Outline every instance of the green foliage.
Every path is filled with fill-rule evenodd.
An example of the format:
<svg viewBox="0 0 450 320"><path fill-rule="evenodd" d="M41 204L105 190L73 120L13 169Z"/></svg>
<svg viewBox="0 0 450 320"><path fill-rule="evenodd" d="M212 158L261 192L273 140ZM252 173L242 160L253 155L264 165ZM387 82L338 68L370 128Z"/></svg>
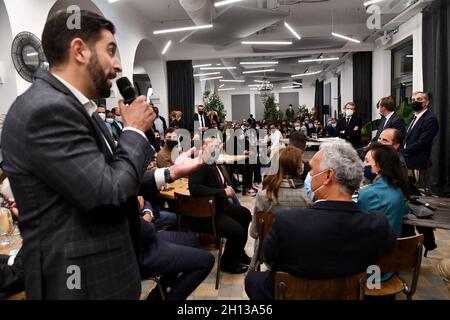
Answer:
<svg viewBox="0 0 450 320"><path fill-rule="evenodd" d="M203 99L206 113L213 111L217 112L219 120L219 121L223 121L224 120L226 116L226 112L224 108L224 105L218 95L209 91L205 91L203 95Z"/></svg>
<svg viewBox="0 0 450 320"><path fill-rule="evenodd" d="M265 105L264 116L268 123L272 124L277 122L278 121L283 119L283 113L279 110L279 106L276 104L273 96L270 96L265 99L264 104Z"/></svg>
<svg viewBox="0 0 450 320"><path fill-rule="evenodd" d="M307 110L307 106L305 104L298 107L299 110L298 115L301 119L304 119L307 115L307 117L311 117L312 116L308 109Z"/></svg>
<svg viewBox="0 0 450 320"><path fill-rule="evenodd" d="M411 106L408 102L407 100L404 100L396 109L397 114L404 120L407 125L411 120L413 116L413 110Z"/></svg>

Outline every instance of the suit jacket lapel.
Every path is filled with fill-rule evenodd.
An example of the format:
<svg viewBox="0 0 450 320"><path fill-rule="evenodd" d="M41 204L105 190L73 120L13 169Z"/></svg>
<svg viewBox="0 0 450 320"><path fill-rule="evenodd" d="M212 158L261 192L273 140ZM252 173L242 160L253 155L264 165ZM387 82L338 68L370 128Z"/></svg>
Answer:
<svg viewBox="0 0 450 320"><path fill-rule="evenodd" d="M115 144L112 137L110 132L109 131L106 127L106 122L105 124L101 118L100 118L96 112L93 113L92 117L103 134L111 148L114 154L115 148Z"/></svg>

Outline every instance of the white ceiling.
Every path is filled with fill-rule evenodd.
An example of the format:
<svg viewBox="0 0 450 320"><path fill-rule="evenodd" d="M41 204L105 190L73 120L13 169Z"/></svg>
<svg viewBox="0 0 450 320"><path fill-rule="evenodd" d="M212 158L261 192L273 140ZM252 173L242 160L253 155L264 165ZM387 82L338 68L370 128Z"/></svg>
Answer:
<svg viewBox="0 0 450 320"><path fill-rule="evenodd" d="M374 40L382 33L367 29L366 22L369 16L363 5L364 0L248 0L215 9L213 4L216 0L122 0L132 6L144 15L156 29L163 29L193 25L200 22L213 22L214 28L188 32L163 34L158 36L162 43L172 39L172 45L166 56L166 60L178 60L193 59L195 64L209 63L230 66L237 66L238 70L222 71L222 77L229 79L247 79L247 84L263 77L265 74L242 75L243 68L239 65L240 61L252 59L270 60L275 59L279 62L274 73L269 73L264 76L279 82L292 81L290 75L307 71L326 70L343 62L300 64L297 61L299 57L316 58L321 54L330 57L346 57L348 53L359 51L371 51L374 47ZM406 8L415 2L425 0L386 0L378 4L382 10L381 21L383 26ZM241 44L241 40L293 40L293 46L254 46ZM359 44L336 38L331 35L332 31L361 40ZM284 26L285 19L303 38L298 41ZM180 3L191 9L188 13ZM312 80L318 76L305 78Z"/></svg>

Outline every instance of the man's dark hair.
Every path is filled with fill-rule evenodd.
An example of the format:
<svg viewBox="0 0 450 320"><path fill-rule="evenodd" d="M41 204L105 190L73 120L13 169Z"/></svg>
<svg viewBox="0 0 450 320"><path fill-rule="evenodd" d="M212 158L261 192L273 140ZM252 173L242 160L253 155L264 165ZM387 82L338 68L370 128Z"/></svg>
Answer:
<svg viewBox="0 0 450 320"><path fill-rule="evenodd" d="M164 137L165 136L170 133L172 133L176 131L176 128L174 128L170 127L169 129L168 127L164 133Z"/></svg>
<svg viewBox="0 0 450 320"><path fill-rule="evenodd" d="M292 132L289 137L289 145L293 146L302 150L305 150L306 148L307 137L302 133L298 131L294 131L296 132Z"/></svg>
<svg viewBox="0 0 450 320"><path fill-rule="evenodd" d="M42 44L45 55L50 65L51 66L63 64L67 59L69 46L72 40L76 38L80 38L88 44L93 44L99 40L101 35L101 31L105 29L109 31L113 34L115 33L115 27L112 22L97 14L86 10L80 10L80 18L81 24L79 29L75 28L71 29L66 25L73 13L61 10L53 14L46 22L42 36Z"/></svg>
<svg viewBox="0 0 450 320"><path fill-rule="evenodd" d="M382 98L379 103L380 107L382 106L386 108L389 111L394 111L396 108L395 101L393 97L391 96L387 96Z"/></svg>
<svg viewBox="0 0 450 320"><path fill-rule="evenodd" d="M399 130L394 128L392 128L393 132L393 143L398 144L401 146L403 142L404 138L404 134Z"/></svg>

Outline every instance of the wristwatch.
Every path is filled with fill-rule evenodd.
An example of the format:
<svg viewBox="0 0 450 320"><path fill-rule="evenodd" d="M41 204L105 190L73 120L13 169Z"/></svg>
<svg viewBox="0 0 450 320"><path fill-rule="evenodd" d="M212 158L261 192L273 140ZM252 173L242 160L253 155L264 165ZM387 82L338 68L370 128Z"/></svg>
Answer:
<svg viewBox="0 0 450 320"><path fill-rule="evenodd" d="M174 181L171 177L170 173L170 169L168 168L166 168L164 172L164 175L166 183L172 183Z"/></svg>

